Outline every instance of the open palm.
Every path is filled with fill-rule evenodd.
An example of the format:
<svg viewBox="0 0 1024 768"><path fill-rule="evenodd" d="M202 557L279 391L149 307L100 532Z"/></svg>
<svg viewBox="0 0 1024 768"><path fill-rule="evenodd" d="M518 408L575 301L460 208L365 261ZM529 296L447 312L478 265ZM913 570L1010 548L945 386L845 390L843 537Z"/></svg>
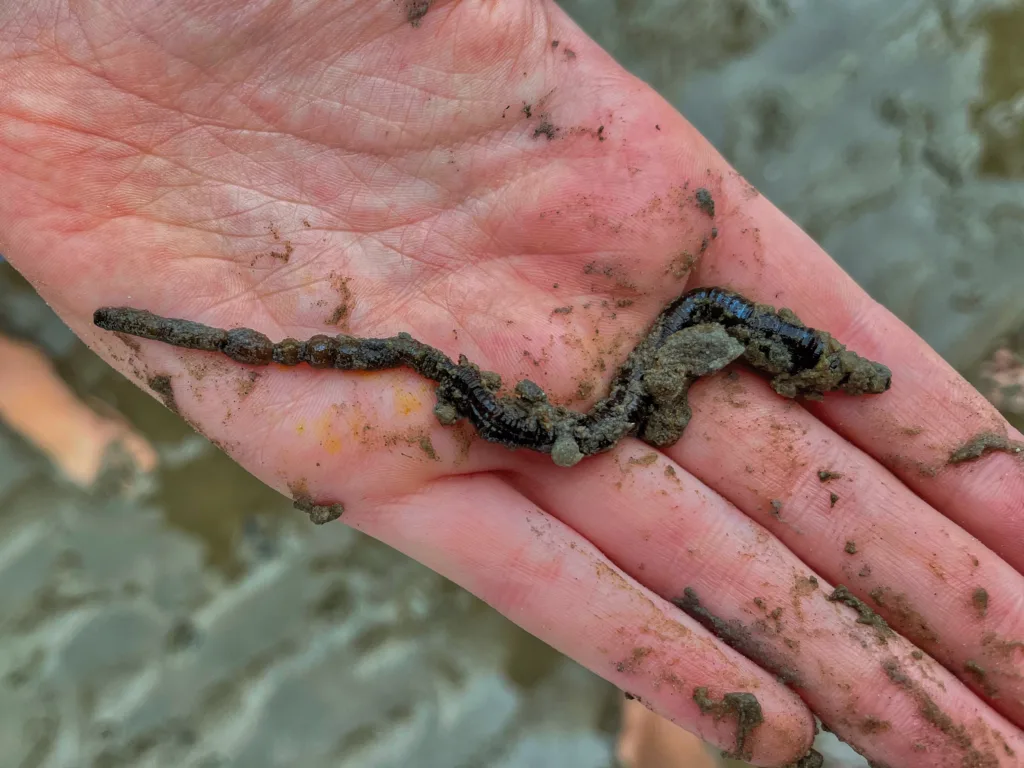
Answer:
<svg viewBox="0 0 1024 768"><path fill-rule="evenodd" d="M760 765L780 765L803 756L813 736L811 711L870 758L895 766L1011 766L1024 757L1024 465L1006 440L1018 438L993 409L898 320L867 298L822 251L737 175L675 111L614 63L549 2L427 2L7 0L0 10L0 248L81 337L120 370L151 389L256 476L293 497L346 506L343 521L396 547L466 587L513 620L691 731ZM796 311L803 320L893 369L893 390L878 398L835 396L811 405L785 401L743 368L703 381L693 389L694 421L681 441L661 453L633 440L567 470L545 457L506 450L437 424L432 386L406 370L367 374L241 366L223 358L105 334L89 323L100 305L129 305L222 327L248 326L277 339L340 331L366 337L404 332L514 380L530 377L560 402L582 408L603 394L612 372L666 302L691 286L714 283ZM980 437L992 450L974 462L949 463L954 451ZM731 691L755 694L765 722L738 712Z"/></svg>

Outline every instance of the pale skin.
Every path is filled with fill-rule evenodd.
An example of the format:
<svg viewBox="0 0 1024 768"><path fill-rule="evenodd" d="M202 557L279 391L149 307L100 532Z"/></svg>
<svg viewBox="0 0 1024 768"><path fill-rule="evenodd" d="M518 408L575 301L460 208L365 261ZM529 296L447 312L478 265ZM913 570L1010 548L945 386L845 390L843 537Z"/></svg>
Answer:
<svg viewBox="0 0 1024 768"><path fill-rule="evenodd" d="M345 503L343 522L380 539L464 586L517 623L685 728L726 750L736 747L736 718L701 714L693 690L755 693L765 718L745 744L755 765L781 766L804 755L814 734L811 712L873 760L892 766L1013 766L1024 758L1024 460L1005 452L950 467L950 452L983 431L1020 439L993 408L910 330L856 286L822 250L736 174L681 115L616 64L550 2L438 1L414 27L402 2L6 0L0 14L0 250L89 345L142 386L153 376L169 376L178 410L254 475L286 494L303 485L316 501ZM741 365L703 381L692 392L694 420L680 442L658 453L632 439L567 471L545 457L486 444L436 422L431 387L408 371L367 374L273 368L254 370L211 355L143 341L134 347L90 325L96 307L125 304L223 327L250 326L276 339L327 332L386 336L402 331L502 374L508 383L527 376L563 402L600 396L613 369L667 300L696 285L722 285L783 307L893 370L893 388L883 395L800 404L781 398ZM742 631L744 657L671 603L690 588L707 611ZM884 640L849 607L825 599L839 583L877 610L896 631ZM699 186L712 192L715 217L693 202ZM823 483L819 469L843 473Z"/></svg>

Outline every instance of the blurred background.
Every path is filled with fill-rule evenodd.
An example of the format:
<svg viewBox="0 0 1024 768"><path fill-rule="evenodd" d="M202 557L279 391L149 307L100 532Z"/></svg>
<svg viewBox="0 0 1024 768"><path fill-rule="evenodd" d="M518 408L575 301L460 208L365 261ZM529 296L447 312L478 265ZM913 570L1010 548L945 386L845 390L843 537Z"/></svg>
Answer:
<svg viewBox="0 0 1024 768"><path fill-rule="evenodd" d="M317 528L80 344L6 263L0 266L0 768L234 767L486 768L701 768L723 763L680 733L659 733L678 746L672 760L643 747L657 728L635 721L620 745L623 699L615 689L531 638L459 588L342 524ZM863 286L910 324L989 396L1020 427L1024 422L1024 27L1024 0L562 0L569 13L625 66L663 93L769 198L813 235ZM827 767L867 765L834 741L821 741Z"/></svg>

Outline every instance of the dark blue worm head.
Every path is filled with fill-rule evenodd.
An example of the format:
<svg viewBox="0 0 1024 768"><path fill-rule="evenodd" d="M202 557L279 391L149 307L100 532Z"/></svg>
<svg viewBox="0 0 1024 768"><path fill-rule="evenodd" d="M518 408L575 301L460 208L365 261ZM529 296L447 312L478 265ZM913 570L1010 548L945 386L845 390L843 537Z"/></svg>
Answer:
<svg viewBox="0 0 1024 768"><path fill-rule="evenodd" d="M816 365L810 368L776 376L771 383L776 392L787 397L803 396L812 399L818 399L823 392L842 391L851 395L880 394L890 389L892 374L886 366L866 359L846 349L842 344L825 332L817 331L822 344L822 351Z"/></svg>

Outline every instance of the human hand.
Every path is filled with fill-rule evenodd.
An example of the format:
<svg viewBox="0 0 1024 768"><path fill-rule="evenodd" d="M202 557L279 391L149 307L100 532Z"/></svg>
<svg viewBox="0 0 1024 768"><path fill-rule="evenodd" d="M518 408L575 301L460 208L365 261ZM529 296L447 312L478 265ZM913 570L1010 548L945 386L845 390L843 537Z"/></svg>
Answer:
<svg viewBox="0 0 1024 768"><path fill-rule="evenodd" d="M806 753L814 728L807 708L872 759L894 766L1011 766L1024 756L1024 461L1005 452L949 465L955 450L985 432L1019 439L993 408L896 319L868 299L822 251L736 174L668 104L623 71L551 3L399 2L288 3L10 0L0 8L0 225L0 249L83 339L126 375L152 389L256 476L285 493L345 502L343 521L395 547L466 587L517 623L680 724L726 750L737 748L737 716L706 705L730 692L753 692L765 717L741 746L757 765L781 765ZM781 306L893 370L893 390L877 398L828 397L823 403L794 404L742 368L701 381L692 389L693 420L682 440L660 453L634 440L565 471L543 456L510 452L436 423L431 386L407 371L355 374L297 368L248 369L216 356L114 338L90 325L96 307L126 304L223 327L249 326L278 339L333 331L373 337L402 331L514 379L528 377L578 409L601 395L613 369L664 304L689 286L717 284ZM877 610L898 634L828 597L839 583ZM714 218L692 199L698 186L712 191Z"/></svg>

